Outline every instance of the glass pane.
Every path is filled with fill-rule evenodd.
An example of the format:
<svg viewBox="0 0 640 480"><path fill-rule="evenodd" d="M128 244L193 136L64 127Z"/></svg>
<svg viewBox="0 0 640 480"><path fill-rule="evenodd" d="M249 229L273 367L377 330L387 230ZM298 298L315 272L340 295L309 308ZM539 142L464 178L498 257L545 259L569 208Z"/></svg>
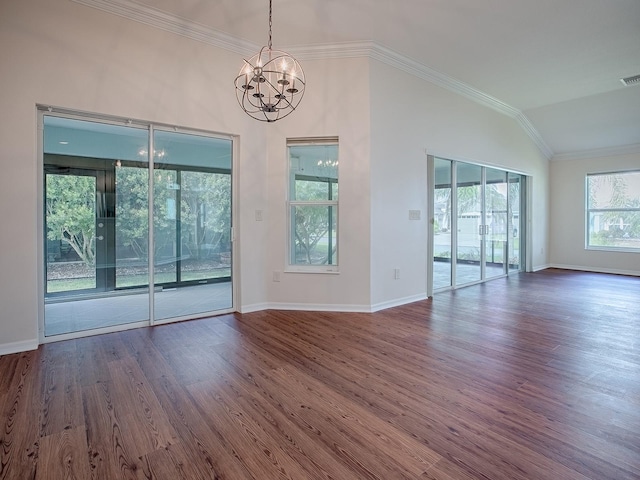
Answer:
<svg viewBox="0 0 640 480"><path fill-rule="evenodd" d="M46 287L46 294L79 291L96 288L95 242L96 238L96 177L87 175L57 174L47 174L45 187L46 265L47 278Z"/></svg>
<svg viewBox="0 0 640 480"><path fill-rule="evenodd" d="M232 308L231 267L231 164L232 142L228 140L199 135L155 130L154 135L154 243L155 262L154 279L155 319L164 319L196 315Z"/></svg>
<svg viewBox="0 0 640 480"><path fill-rule="evenodd" d="M314 206L307 205L303 206L292 206L291 217L295 245L293 253L292 264L303 265L338 265L338 256L336 239L337 227L337 208L333 206L322 205Z"/></svg>
<svg viewBox="0 0 640 480"><path fill-rule="evenodd" d="M623 172L610 174L592 175L587 177L589 217L588 230L588 246L634 249L640 248L640 179L640 172Z"/></svg>
<svg viewBox="0 0 640 480"><path fill-rule="evenodd" d="M103 159L111 163L117 161L134 161L147 162L148 130L104 123L51 116L45 116L44 153L51 155L63 155L81 158Z"/></svg>
<svg viewBox="0 0 640 480"><path fill-rule="evenodd" d="M116 180L116 210L115 227L116 243L115 247L116 257L116 288L146 287L149 281L148 272L148 169L130 166L124 166L121 161L115 168Z"/></svg>
<svg viewBox="0 0 640 480"><path fill-rule="evenodd" d="M501 275L506 273L505 266L505 261L507 254L507 231L508 227L507 206L507 201L508 193L506 172L498 170L487 168L486 173L485 198L485 207L486 215L485 222L486 226L485 231L485 277L488 278Z"/></svg>
<svg viewBox="0 0 640 480"><path fill-rule="evenodd" d="M457 234L456 257L456 286L481 280L481 258L482 238L480 229L483 224L482 199L482 167L470 164L457 163L457 183L456 187L457 205Z"/></svg>
<svg viewBox="0 0 640 480"><path fill-rule="evenodd" d="M338 176L338 144L320 144L318 145L297 145L289 146L289 155L291 182L291 189L290 196L292 201L299 201L338 200L338 194L337 182Z"/></svg>
<svg viewBox="0 0 640 480"><path fill-rule="evenodd" d="M589 212L589 246L595 246L610 247L619 248L640 249L640 208L636 211Z"/></svg>
<svg viewBox="0 0 640 480"><path fill-rule="evenodd" d="M332 200L337 197L338 183L330 179L327 179L323 181L296 178L295 179L295 190L296 200L301 201L323 201Z"/></svg>
<svg viewBox="0 0 640 480"><path fill-rule="evenodd" d="M181 235L182 247L181 280L185 281L218 278L229 278L231 274L230 213L231 176L227 174L183 171L181 177Z"/></svg>
<svg viewBox="0 0 640 480"><path fill-rule="evenodd" d="M154 174L154 206L153 210L154 226L154 284L174 284L177 280L177 261L182 258L179 246L178 230L179 218L177 214L178 202L178 195L180 186L178 182L178 171L171 169L164 169L156 163Z"/></svg>
<svg viewBox="0 0 640 480"><path fill-rule="evenodd" d="M588 176L588 196L590 209L640 208L640 172L624 172L624 173L593 175Z"/></svg>
<svg viewBox="0 0 640 480"><path fill-rule="evenodd" d="M452 162L448 160L438 159L434 159L435 171L434 216L434 243L433 288L438 289L451 286L451 254L452 250L451 239L451 219L452 199L451 170Z"/></svg>
<svg viewBox="0 0 640 480"><path fill-rule="evenodd" d="M145 147L148 143L148 131L143 129L43 115L44 129L43 154L44 162L47 242L46 246L47 276L53 280L54 269L50 261L61 263L56 268L66 268L67 284L63 289L48 283L45 299L45 336L55 335L149 321L148 284L146 278L146 215L148 202L146 193L147 175ZM122 282L122 277L137 277L133 283ZM61 225L66 232L58 230Z"/></svg>
<svg viewBox="0 0 640 480"><path fill-rule="evenodd" d="M509 173L509 179L508 202L508 212L507 217L509 222L507 232L510 237L508 240L508 266L510 270L520 271L521 247L521 227L520 216L521 194L521 175Z"/></svg>

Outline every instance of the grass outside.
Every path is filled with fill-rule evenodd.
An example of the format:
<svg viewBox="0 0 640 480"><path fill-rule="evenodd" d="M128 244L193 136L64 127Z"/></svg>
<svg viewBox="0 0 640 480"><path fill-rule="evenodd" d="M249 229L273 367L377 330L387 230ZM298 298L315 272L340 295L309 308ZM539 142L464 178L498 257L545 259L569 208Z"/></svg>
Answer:
<svg viewBox="0 0 640 480"><path fill-rule="evenodd" d="M51 280L47 280L47 293L55 293L78 290L91 289L96 288L95 277L85 277L81 278L66 278ZM182 279L184 281L202 280L212 278L229 277L231 272L229 267L224 267L207 270L193 271L183 272ZM144 287L148 284L149 279L147 274L118 276L116 280L116 288L122 288L138 286ZM156 284L176 282L176 277L175 272L155 273L154 279Z"/></svg>

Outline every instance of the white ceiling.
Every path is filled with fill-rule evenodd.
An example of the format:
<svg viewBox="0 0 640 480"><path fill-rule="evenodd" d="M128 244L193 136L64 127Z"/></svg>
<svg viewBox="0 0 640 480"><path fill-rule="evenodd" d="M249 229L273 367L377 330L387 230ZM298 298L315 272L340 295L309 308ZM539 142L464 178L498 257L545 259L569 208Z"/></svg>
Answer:
<svg viewBox="0 0 640 480"><path fill-rule="evenodd" d="M533 127L533 136L539 136L548 153L558 158L586 155L590 152L640 151L640 85L625 87L621 78L640 74L640 0L273 0L273 48L293 51L332 49L352 42L369 43L408 59L454 82L460 82L480 96L488 96L508 106ZM166 19L175 19L228 36L246 49L248 44L265 45L268 37L268 0L77 0L88 4L116 4L142 7L142 14L161 14Z"/></svg>

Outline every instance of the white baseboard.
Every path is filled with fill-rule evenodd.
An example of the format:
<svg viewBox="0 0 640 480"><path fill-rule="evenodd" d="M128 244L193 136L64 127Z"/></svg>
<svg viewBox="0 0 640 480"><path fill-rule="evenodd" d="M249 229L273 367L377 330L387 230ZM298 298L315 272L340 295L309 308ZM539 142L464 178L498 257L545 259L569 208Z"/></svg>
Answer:
<svg viewBox="0 0 640 480"><path fill-rule="evenodd" d="M242 314L250 313L260 311L267 310L270 308L270 304L266 303L262 303L260 304L241 305L238 309L238 312Z"/></svg>
<svg viewBox="0 0 640 480"><path fill-rule="evenodd" d="M37 340L29 340L25 341L0 344L0 355L6 355L10 354L23 352L37 349L39 344Z"/></svg>
<svg viewBox="0 0 640 480"><path fill-rule="evenodd" d="M533 272L536 272L550 268L554 268L553 265L547 264L543 265L537 266L532 269Z"/></svg>
<svg viewBox="0 0 640 480"><path fill-rule="evenodd" d="M371 306L371 312L376 312L382 310L399 306L427 299L428 298L426 294L419 294L415 295L406 297L376 304Z"/></svg>
<svg viewBox="0 0 640 480"><path fill-rule="evenodd" d="M341 312L370 313L427 299L427 294L421 294L410 296L379 303L374 305L355 305L333 304L315 304L293 303L271 303L242 306L239 312L244 314L264 310L288 310L311 311Z"/></svg>
<svg viewBox="0 0 640 480"><path fill-rule="evenodd" d="M292 303L271 303L268 308L274 310L288 310L311 311L342 312L369 313L372 311L369 305L355 305L333 304L314 304Z"/></svg>
<svg viewBox="0 0 640 480"><path fill-rule="evenodd" d="M553 264L546 267L547 268L554 268L572 270L589 272L598 273L602 273L622 275L631 276L640 276L640 271L634 270L624 270L605 268L596 267L590 266L582 266L559 264Z"/></svg>

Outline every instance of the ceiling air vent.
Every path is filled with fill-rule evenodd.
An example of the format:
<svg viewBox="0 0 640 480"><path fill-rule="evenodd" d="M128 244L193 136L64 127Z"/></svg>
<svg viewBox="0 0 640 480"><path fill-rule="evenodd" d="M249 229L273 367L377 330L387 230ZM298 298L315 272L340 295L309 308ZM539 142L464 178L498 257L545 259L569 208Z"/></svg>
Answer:
<svg viewBox="0 0 640 480"><path fill-rule="evenodd" d="M625 77L627 78L622 78L621 81L625 86L629 86L636 85L640 84L640 75L633 75L635 76Z"/></svg>

